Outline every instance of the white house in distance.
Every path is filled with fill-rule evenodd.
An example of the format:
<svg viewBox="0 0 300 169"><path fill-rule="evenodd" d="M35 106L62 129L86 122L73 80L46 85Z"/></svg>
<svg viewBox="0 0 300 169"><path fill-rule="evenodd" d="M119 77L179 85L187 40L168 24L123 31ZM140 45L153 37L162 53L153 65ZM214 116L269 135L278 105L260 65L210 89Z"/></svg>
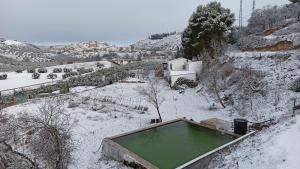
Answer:
<svg viewBox="0 0 300 169"><path fill-rule="evenodd" d="M165 75L166 77L169 81L172 87L174 85L177 79L182 78L188 79L194 81L196 81L198 77L202 70L202 61L192 61L185 58L178 58L173 60L167 61L169 62L164 65L165 71Z"/></svg>

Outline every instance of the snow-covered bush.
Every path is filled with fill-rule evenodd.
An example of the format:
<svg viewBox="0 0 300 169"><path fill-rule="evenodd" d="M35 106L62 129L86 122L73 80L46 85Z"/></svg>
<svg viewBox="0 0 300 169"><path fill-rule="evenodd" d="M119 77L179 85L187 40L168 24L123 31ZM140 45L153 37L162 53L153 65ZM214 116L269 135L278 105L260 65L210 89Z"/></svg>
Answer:
<svg viewBox="0 0 300 169"><path fill-rule="evenodd" d="M178 78L175 83L173 87L176 89L179 89L187 87L192 88L193 88L197 87L198 83L188 79L182 78Z"/></svg>
<svg viewBox="0 0 300 169"><path fill-rule="evenodd" d="M35 73L35 68L28 68L27 71L29 73Z"/></svg>
<svg viewBox="0 0 300 169"><path fill-rule="evenodd" d="M39 79L40 78L40 74L35 72L35 73L32 74L32 78L35 79Z"/></svg>
<svg viewBox="0 0 300 169"><path fill-rule="evenodd" d="M20 69L19 69L15 71L17 72L15 73L22 73L24 71Z"/></svg>
<svg viewBox="0 0 300 169"><path fill-rule="evenodd" d="M39 68L38 71L38 73L47 73L47 69L45 68Z"/></svg>
<svg viewBox="0 0 300 169"><path fill-rule="evenodd" d="M66 79L71 76L68 76L67 72L66 74L63 74L62 77L64 79Z"/></svg>
<svg viewBox="0 0 300 169"><path fill-rule="evenodd" d="M134 109L144 111L148 111L149 108L147 106L143 106L140 105L136 106L135 105Z"/></svg>
<svg viewBox="0 0 300 169"><path fill-rule="evenodd" d="M89 68L87 69L89 73L94 71L94 69L93 68Z"/></svg>
<svg viewBox="0 0 300 169"><path fill-rule="evenodd" d="M8 76L6 75L8 74L0 74L0 80L6 80Z"/></svg>
<svg viewBox="0 0 300 169"><path fill-rule="evenodd" d="M64 68L63 71L65 73L71 72L73 70L70 68Z"/></svg>
<svg viewBox="0 0 300 169"><path fill-rule="evenodd" d="M297 79L290 84L290 89L296 92L300 92L300 78Z"/></svg>
<svg viewBox="0 0 300 169"><path fill-rule="evenodd" d="M73 101L70 101L68 105L68 108L74 108L79 106L79 104Z"/></svg>
<svg viewBox="0 0 300 169"><path fill-rule="evenodd" d="M99 62L95 64L97 65L96 66L101 69L102 68L104 68L104 64L103 64Z"/></svg>
<svg viewBox="0 0 300 169"><path fill-rule="evenodd" d="M57 77L57 75L53 73L51 73L47 75L47 78L50 79L56 79Z"/></svg>
<svg viewBox="0 0 300 169"><path fill-rule="evenodd" d="M82 68L77 69L77 71L80 75L83 74L90 73L94 71L94 69L93 68L89 68L87 69L82 67Z"/></svg>
<svg viewBox="0 0 300 169"><path fill-rule="evenodd" d="M62 72L62 68L54 68L53 71L53 73L61 73Z"/></svg>
<svg viewBox="0 0 300 169"><path fill-rule="evenodd" d="M70 87L68 83L63 83L61 87L60 88L60 94L65 94L70 92Z"/></svg>
<svg viewBox="0 0 300 169"><path fill-rule="evenodd" d="M69 72L68 72L62 75L62 78L65 79L73 76L77 76L79 74L77 72L73 71Z"/></svg>

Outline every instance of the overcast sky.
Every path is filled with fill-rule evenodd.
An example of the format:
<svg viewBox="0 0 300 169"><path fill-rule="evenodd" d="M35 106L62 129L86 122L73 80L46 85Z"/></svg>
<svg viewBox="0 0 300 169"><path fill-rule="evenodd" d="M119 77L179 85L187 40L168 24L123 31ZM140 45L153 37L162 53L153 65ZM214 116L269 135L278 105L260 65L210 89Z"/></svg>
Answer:
<svg viewBox="0 0 300 169"><path fill-rule="evenodd" d="M181 31L186 27L189 17L199 4L206 4L211 0L0 0L0 37L38 43L51 43L85 41L92 40L105 41L113 43L127 43L142 39L153 33L169 32L174 30ZM236 15L238 19L239 0L218 0L226 7L230 8ZM288 3L288 0L257 0L257 8L267 5L279 5ZM244 24L249 17L252 10L252 0L244 0Z"/></svg>

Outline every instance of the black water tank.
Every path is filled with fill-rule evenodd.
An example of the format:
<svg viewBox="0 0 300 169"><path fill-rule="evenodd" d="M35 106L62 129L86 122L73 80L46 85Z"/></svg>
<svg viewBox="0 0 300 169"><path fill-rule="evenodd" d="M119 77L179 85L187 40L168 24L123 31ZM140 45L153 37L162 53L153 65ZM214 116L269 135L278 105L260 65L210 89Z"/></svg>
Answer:
<svg viewBox="0 0 300 169"><path fill-rule="evenodd" d="M234 119L234 133L240 135L245 135L247 133L247 129L248 121L245 119Z"/></svg>

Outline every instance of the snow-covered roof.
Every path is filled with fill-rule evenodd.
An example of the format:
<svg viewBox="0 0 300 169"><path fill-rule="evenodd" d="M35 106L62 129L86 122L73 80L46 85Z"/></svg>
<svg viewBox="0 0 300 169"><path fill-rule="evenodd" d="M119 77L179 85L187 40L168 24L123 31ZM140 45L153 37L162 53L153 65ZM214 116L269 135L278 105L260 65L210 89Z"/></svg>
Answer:
<svg viewBox="0 0 300 169"><path fill-rule="evenodd" d="M181 57L179 58L175 58L177 59L170 60L170 62L178 60L185 60L189 62L191 62L191 60Z"/></svg>
<svg viewBox="0 0 300 169"><path fill-rule="evenodd" d="M170 76L175 76L182 75L191 74L195 74L195 72L191 71L170 71Z"/></svg>

